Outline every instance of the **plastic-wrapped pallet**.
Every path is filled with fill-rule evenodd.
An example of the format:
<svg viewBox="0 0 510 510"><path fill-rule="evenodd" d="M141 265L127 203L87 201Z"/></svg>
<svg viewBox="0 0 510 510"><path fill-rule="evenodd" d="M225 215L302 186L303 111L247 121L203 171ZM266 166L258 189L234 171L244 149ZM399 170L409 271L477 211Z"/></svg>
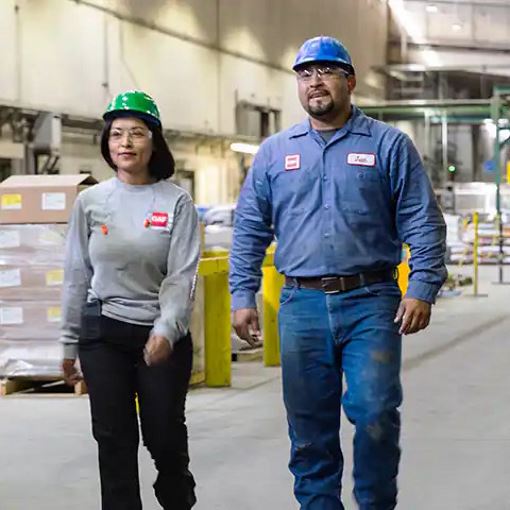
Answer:
<svg viewBox="0 0 510 510"><path fill-rule="evenodd" d="M468 263L472 262L472 247L463 240L462 219L460 215L444 214L447 231L447 250L448 258L447 262L452 263Z"/></svg>
<svg viewBox="0 0 510 510"><path fill-rule="evenodd" d="M60 323L60 299L63 276L64 249L66 224L24 224L22 225L0 225L0 377L58 377L60 372L59 366L61 355L61 348L58 342Z"/></svg>

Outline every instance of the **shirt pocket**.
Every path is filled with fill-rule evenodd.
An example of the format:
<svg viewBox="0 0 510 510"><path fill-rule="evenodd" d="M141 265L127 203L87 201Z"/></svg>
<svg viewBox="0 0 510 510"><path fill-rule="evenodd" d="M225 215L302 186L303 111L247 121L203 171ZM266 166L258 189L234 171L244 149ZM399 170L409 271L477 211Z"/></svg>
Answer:
<svg viewBox="0 0 510 510"><path fill-rule="evenodd" d="M362 187L368 187L381 184L381 178L379 173L376 168L371 168L361 169L357 169L355 173L355 178L358 185Z"/></svg>
<svg viewBox="0 0 510 510"><path fill-rule="evenodd" d="M317 195L320 194L320 174L315 168L309 168L292 171L283 171L277 175L272 189L275 209L280 209L285 210L285 214L301 215L311 208L317 199Z"/></svg>
<svg viewBox="0 0 510 510"><path fill-rule="evenodd" d="M345 202L345 200L342 204L341 209L345 220L348 225L355 227L366 226L374 224L374 213L370 210L369 205L362 202Z"/></svg>
<svg viewBox="0 0 510 510"><path fill-rule="evenodd" d="M385 181L376 167L350 167L345 175L345 186L342 192L343 198L349 202L355 204L355 211L371 211L376 214L381 207L385 207L386 188L387 188Z"/></svg>

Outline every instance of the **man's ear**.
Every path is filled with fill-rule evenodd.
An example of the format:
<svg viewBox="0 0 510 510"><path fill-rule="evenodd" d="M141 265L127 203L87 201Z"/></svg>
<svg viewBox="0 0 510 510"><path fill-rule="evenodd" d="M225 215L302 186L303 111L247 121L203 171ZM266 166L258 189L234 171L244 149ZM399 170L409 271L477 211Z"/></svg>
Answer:
<svg viewBox="0 0 510 510"><path fill-rule="evenodd" d="M348 90L351 95L356 86L356 76L354 75L349 75L347 78Z"/></svg>

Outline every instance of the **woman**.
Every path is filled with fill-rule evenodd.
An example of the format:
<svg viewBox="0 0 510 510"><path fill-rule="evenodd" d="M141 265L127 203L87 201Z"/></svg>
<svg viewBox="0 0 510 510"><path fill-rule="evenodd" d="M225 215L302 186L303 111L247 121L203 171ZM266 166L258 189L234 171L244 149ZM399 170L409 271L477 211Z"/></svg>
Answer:
<svg viewBox="0 0 510 510"><path fill-rule="evenodd" d="M74 385L80 377L74 362L78 354L90 397L93 435L98 443L102 501L102 510L141 510L137 464L139 433L135 399L138 395L142 437L155 462L158 474L154 487L159 504L166 510L188 510L195 504L193 476L188 469L189 459L184 410L192 359L192 342L188 331L200 246L197 215L188 193L166 180L174 173L174 160L164 139L158 109L152 98L140 91L130 91L115 97L104 115L105 124L101 140L102 156L116 173L115 177L80 193L75 204L68 231L63 299L63 323L62 340L64 344L63 372L66 382Z"/></svg>

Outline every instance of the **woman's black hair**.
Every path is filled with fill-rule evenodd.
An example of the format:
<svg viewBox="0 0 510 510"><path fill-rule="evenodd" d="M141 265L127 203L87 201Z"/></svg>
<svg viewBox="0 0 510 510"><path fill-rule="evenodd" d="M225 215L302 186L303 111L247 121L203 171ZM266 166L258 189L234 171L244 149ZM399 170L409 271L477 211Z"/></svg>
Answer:
<svg viewBox="0 0 510 510"><path fill-rule="evenodd" d="M154 178L158 181L170 178L175 173L175 161L166 141L163 136L161 129L158 125L133 112L129 115L120 115L138 118L144 122L152 133L153 152L148 165L150 176ZM113 170L118 171L111 158L108 141L111 128L113 121L116 117L106 119L101 135L101 153L104 159Z"/></svg>

